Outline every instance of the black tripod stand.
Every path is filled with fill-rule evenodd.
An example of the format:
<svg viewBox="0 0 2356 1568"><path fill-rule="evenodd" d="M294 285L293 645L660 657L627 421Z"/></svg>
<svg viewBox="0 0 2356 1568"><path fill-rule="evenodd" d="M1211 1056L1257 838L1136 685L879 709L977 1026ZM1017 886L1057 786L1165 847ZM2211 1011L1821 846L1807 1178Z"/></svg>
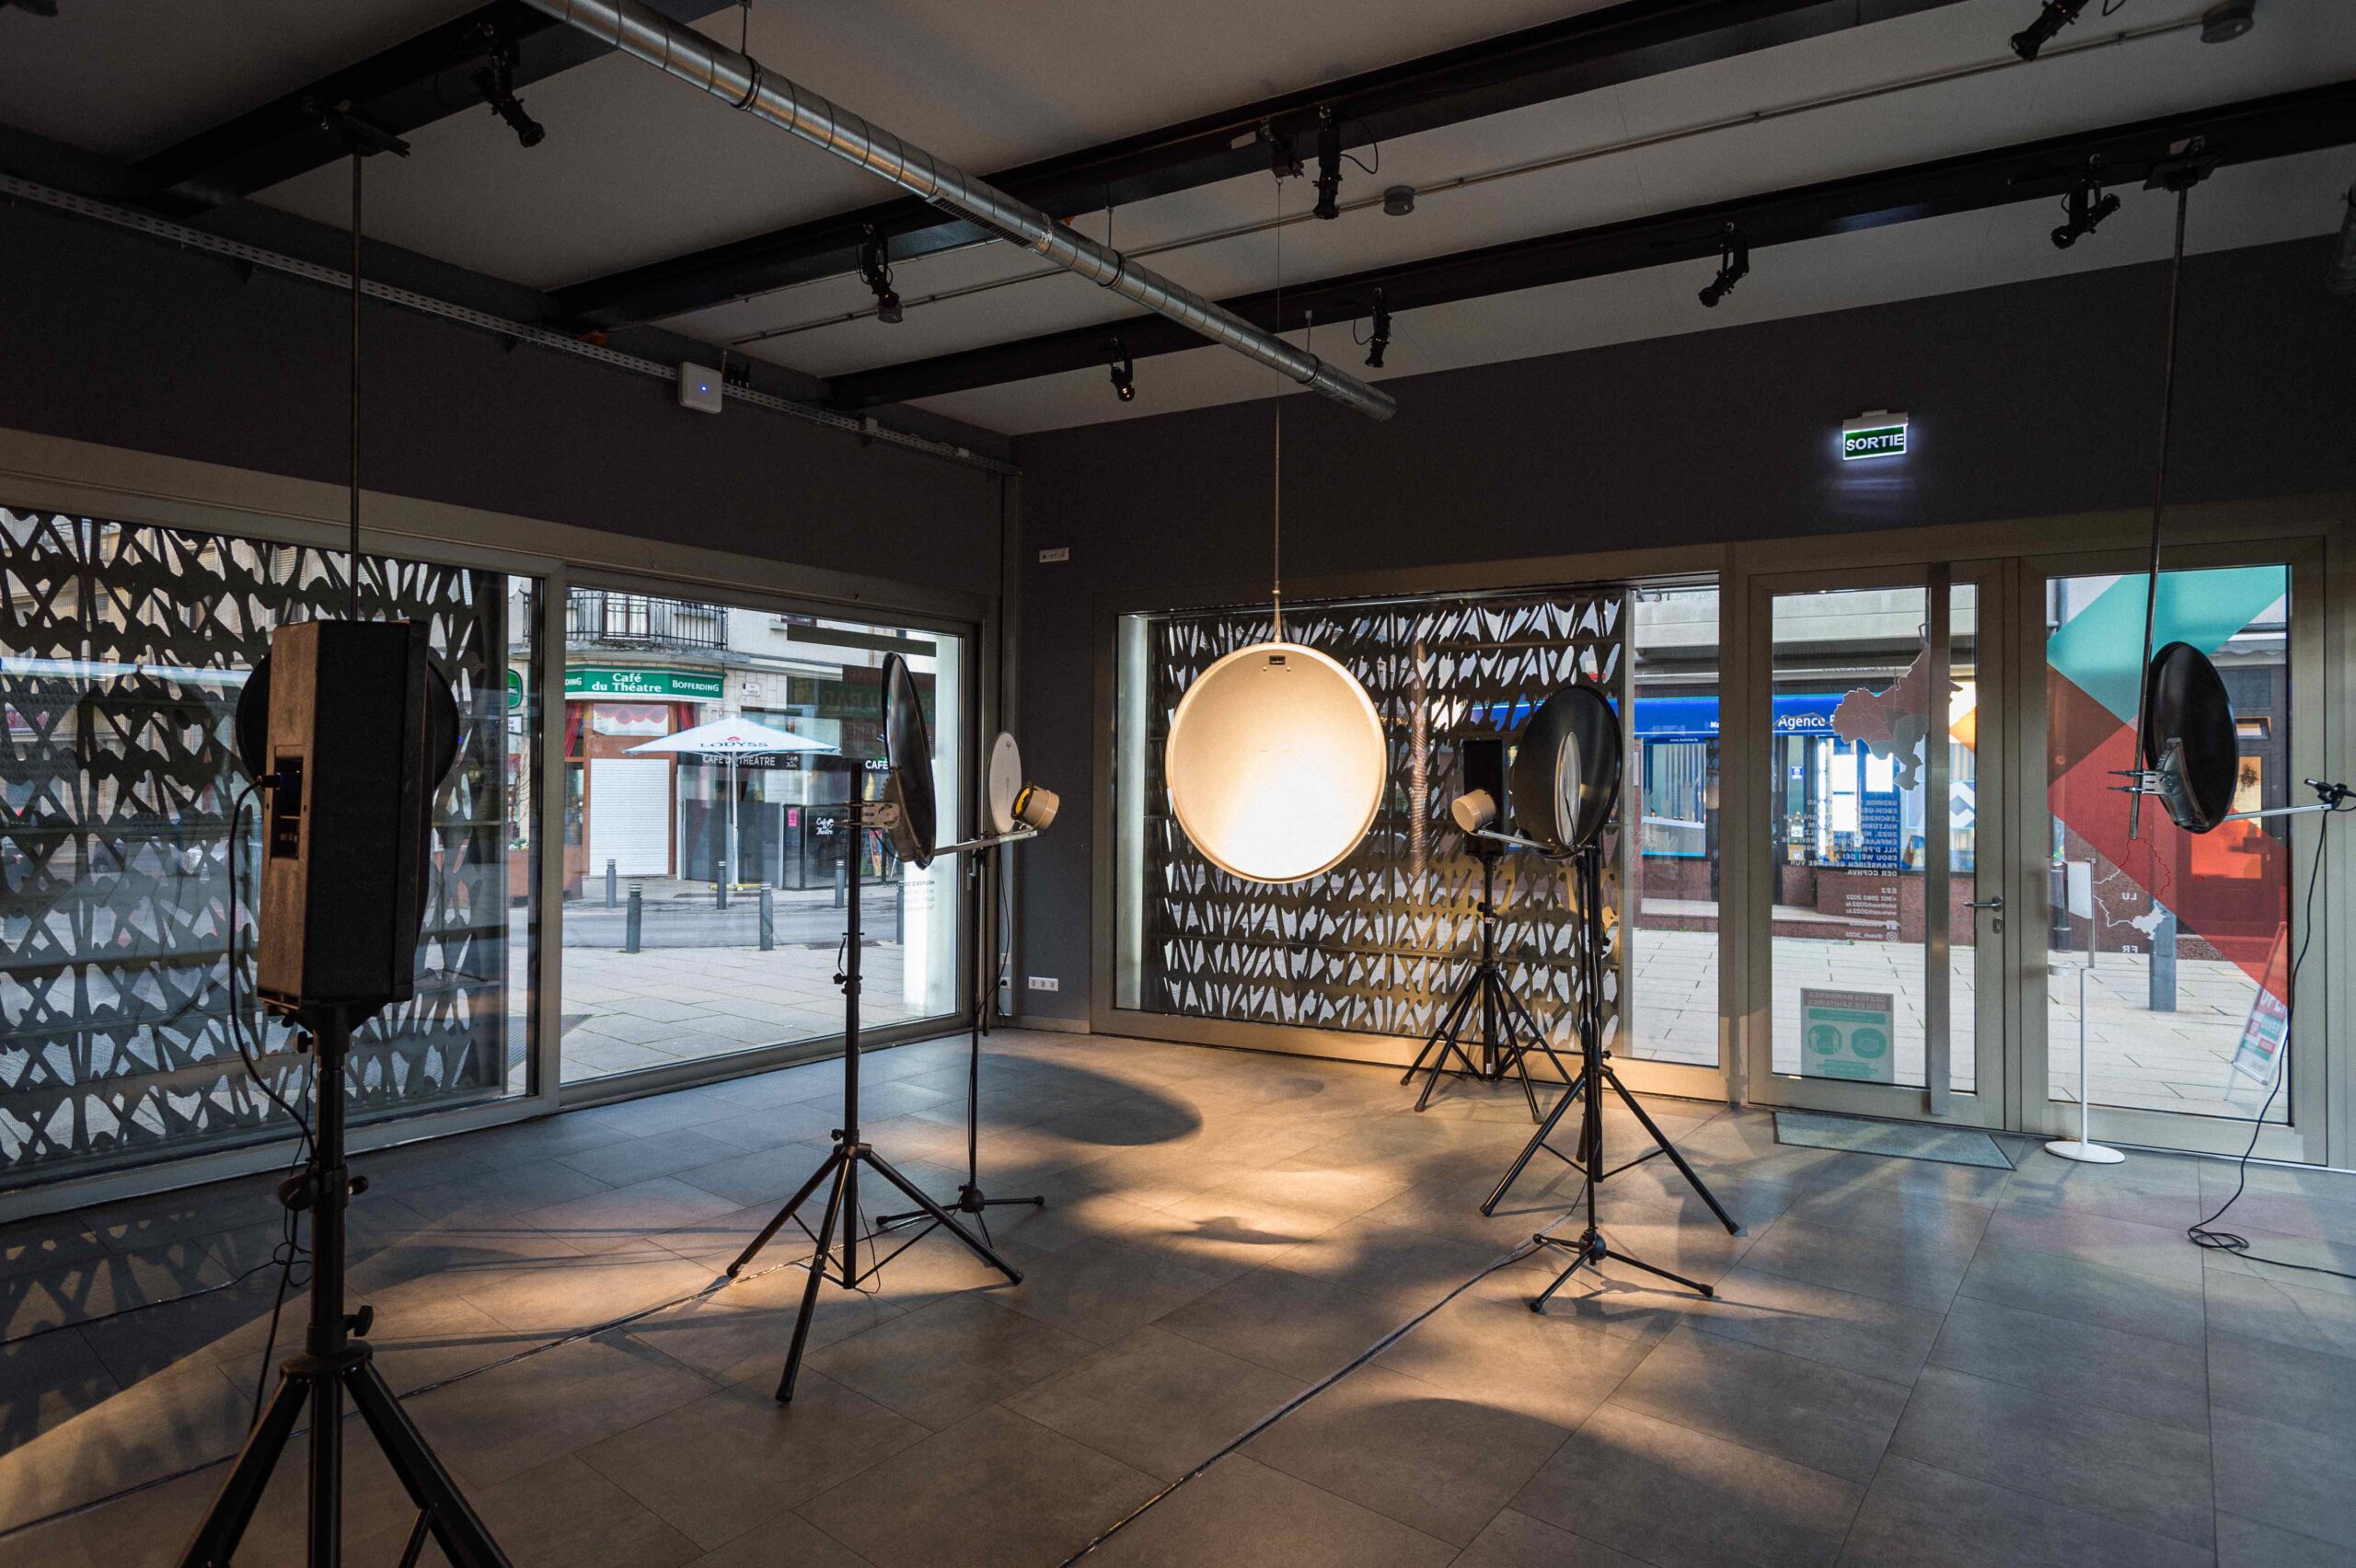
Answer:
<svg viewBox="0 0 2356 1568"><path fill-rule="evenodd" d="M972 1009L966 1110L967 1172L953 1211L974 1216L985 1239L990 1239L985 1211L991 1206L1045 1206L1045 1195L998 1199L986 1196L978 1182L978 1123L980 1052L997 994L996 856L1004 848L1002 839L972 848L967 870L975 937L971 945L970 999ZM891 1229L930 1216L920 1210L884 1216L876 1221L877 1229Z"/></svg>
<svg viewBox="0 0 2356 1568"><path fill-rule="evenodd" d="M854 798L847 806L848 846L846 964L838 979L845 995L844 1125L833 1133L834 1148L726 1271L732 1278L739 1274L824 1182L832 1182L808 1267L808 1278L776 1399L791 1401L821 1284L833 1269L841 1286L854 1290L899 1249L861 1271L858 1265L858 1170L864 1163L899 1190L934 1227L944 1228L1011 1282L1021 1283L1021 1274L898 1171L860 1137L859 1121L862 864L868 830L878 825L873 804ZM838 1268L834 1244L838 1224L841 1241ZM921 1234L901 1244L912 1246Z"/></svg>
<svg viewBox="0 0 2356 1568"><path fill-rule="evenodd" d="M317 1124L312 1157L303 1171L282 1187L282 1201L311 1213L313 1268L306 1348L283 1363L278 1388L248 1435L180 1561L181 1568L224 1568L230 1562L296 1424L309 1411L308 1562L310 1568L334 1568L340 1559L344 1395L346 1391L420 1513L401 1562L413 1564L429 1532L454 1568L507 1568L508 1561L409 1417L375 1365L364 1334L373 1319L371 1308L345 1314L345 1208L366 1182L350 1176L344 1162L343 1068L353 1020L344 1008L322 1008L307 1015L317 1049Z"/></svg>
<svg viewBox="0 0 2356 1568"><path fill-rule="evenodd" d="M1482 866L1478 958L1416 1058L1403 1076L1402 1084L1409 1083L1419 1070L1428 1074L1415 1109L1425 1110L1452 1055L1462 1065L1457 1073L1494 1083L1510 1070L1517 1072L1534 1122L1542 1115L1524 1058L1530 1049L1543 1051L1565 1082L1570 1076L1523 1003L1507 984L1495 951L1498 916L1494 900L1494 873L1504 849L1500 844L1468 836L1467 843ZM1479 1008L1479 1062L1465 1050L1464 1031Z"/></svg>
<svg viewBox="0 0 2356 1568"><path fill-rule="evenodd" d="M1585 938L1579 973L1580 995L1576 1010L1581 1055L1580 1070L1481 1207L1490 1216L1536 1153L1542 1150L1581 1170L1586 1225L1578 1239L1565 1239L1540 1233L1533 1239L1540 1244L1569 1250L1575 1256L1553 1283L1531 1304L1532 1311L1542 1311L1547 1302L1581 1267L1595 1267L1610 1257L1711 1297L1713 1287L1612 1250L1596 1224L1596 1192L1603 1179L1665 1153L1731 1234L1739 1228L1639 1102L1623 1085L1601 1045L1602 907L1601 850L1593 841L1573 852ZM1603 1169L1603 1090L1613 1091L1654 1140L1656 1148L1609 1170ZM1577 1157L1565 1156L1547 1140L1575 1101L1581 1113Z"/></svg>

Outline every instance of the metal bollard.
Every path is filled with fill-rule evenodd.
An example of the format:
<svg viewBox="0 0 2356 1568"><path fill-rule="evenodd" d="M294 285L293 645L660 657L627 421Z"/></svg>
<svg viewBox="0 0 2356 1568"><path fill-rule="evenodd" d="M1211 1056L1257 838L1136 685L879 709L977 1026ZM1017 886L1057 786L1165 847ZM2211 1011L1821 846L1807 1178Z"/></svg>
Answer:
<svg viewBox="0 0 2356 1568"><path fill-rule="evenodd" d="M765 951L773 950L775 945L774 909L771 889L765 885L759 889L758 916L759 950Z"/></svg>
<svg viewBox="0 0 2356 1568"><path fill-rule="evenodd" d="M2148 978L2148 1002L2150 1010L2155 1012L2173 1012L2177 1010L2177 919L2174 913L2164 909L2152 935L2150 965Z"/></svg>
<svg viewBox="0 0 2356 1568"><path fill-rule="evenodd" d="M906 944L907 887L906 870L904 865L895 880L895 942Z"/></svg>
<svg viewBox="0 0 2356 1568"><path fill-rule="evenodd" d="M847 872L848 861L838 859L835 867L833 896L833 906L838 909L846 907L848 879Z"/></svg>
<svg viewBox="0 0 2356 1568"><path fill-rule="evenodd" d="M618 906L617 860L610 857L606 863L605 873L605 906L610 909Z"/></svg>
<svg viewBox="0 0 2356 1568"><path fill-rule="evenodd" d="M625 952L635 953L641 951L642 914L642 887L634 882L629 893L625 926Z"/></svg>
<svg viewBox="0 0 2356 1568"><path fill-rule="evenodd" d="M733 868L729 865L728 856L723 852L719 858L716 885L716 907L722 910L728 907Z"/></svg>

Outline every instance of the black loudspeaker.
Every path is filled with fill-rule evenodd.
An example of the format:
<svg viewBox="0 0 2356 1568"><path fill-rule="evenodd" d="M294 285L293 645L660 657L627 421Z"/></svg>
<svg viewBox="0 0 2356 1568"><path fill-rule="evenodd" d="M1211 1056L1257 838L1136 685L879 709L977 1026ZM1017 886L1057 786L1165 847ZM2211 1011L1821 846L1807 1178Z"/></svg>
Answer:
<svg viewBox="0 0 2356 1568"><path fill-rule="evenodd" d="M422 624L335 620L284 626L273 633L271 654L250 676L237 717L240 751L267 790L258 906L257 991L266 1004L282 1012L339 1007L364 1013L414 995L418 943L431 866L433 798L455 755L457 722L450 690L432 669Z"/></svg>

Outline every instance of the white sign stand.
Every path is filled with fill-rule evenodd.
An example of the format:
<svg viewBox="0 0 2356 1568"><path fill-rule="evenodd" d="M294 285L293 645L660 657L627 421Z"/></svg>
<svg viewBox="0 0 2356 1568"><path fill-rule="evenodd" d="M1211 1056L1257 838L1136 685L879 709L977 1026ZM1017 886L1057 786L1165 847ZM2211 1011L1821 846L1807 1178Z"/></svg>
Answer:
<svg viewBox="0 0 2356 1568"><path fill-rule="evenodd" d="M2077 1138L2050 1140L2044 1146L2047 1151L2060 1158L2085 1163L2108 1165L2123 1162L2126 1157L2120 1150L2094 1143L2090 1136L2090 1102L2088 1090L2088 1016L2086 977L2091 964L2083 963L2078 968L2079 1058L2079 1080L2080 1130Z"/></svg>

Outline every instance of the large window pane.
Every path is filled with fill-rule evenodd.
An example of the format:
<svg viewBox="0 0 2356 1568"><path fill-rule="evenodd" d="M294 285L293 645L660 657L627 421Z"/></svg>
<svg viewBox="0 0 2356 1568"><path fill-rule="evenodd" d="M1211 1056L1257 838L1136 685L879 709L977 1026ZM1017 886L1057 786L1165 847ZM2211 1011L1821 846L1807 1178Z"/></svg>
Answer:
<svg viewBox="0 0 2356 1568"><path fill-rule="evenodd" d="M840 1033L844 1012L833 976L846 920L846 801L883 769L882 663L894 651L907 658L928 711L943 839L964 821L964 640L959 636L632 594L575 589L568 600L565 686L566 889L563 1079L572 1082ZM958 918L954 859L905 867L872 835L864 844L865 1025L948 1015L957 1009Z"/></svg>
<svg viewBox="0 0 2356 1568"><path fill-rule="evenodd" d="M1719 835L1719 594L1715 587L1637 590L1634 605L1634 730L1636 748L1628 770L1622 814L1639 818L1640 872L1630 917L1633 1009L1628 1055L1640 1058L1715 1066L1720 1062L1718 975L1720 848Z"/></svg>
<svg viewBox="0 0 2356 1568"><path fill-rule="evenodd" d="M2153 801L2144 802L2138 838L2128 838L2128 805L2112 770L2131 767L2147 579L2133 575L2056 578L2046 584L2050 823L2048 1052L2051 1099L2076 1102L2082 968L2087 998L2085 1019L2090 1098L2096 1104L2248 1118L2268 1097L2293 932L2290 904L2292 818L2228 823L2202 836L2178 831ZM2155 618L2154 645L2188 640L2215 660L2233 700L2241 733L2241 810L2298 804L2291 761L2289 571L2280 564L2164 573ZM2286 1121L2293 1109L2287 1090L2274 1098L2269 1118Z"/></svg>
<svg viewBox="0 0 2356 1568"><path fill-rule="evenodd" d="M229 1031L233 942L239 1010L251 1020L258 813L232 826L244 771L232 754L232 716L248 674L278 624L344 613L350 577L342 553L62 514L0 513L0 713L7 731L0 760L0 1183L93 1172L285 1133L281 1117L244 1071ZM440 786L416 999L381 1013L357 1033L344 1089L360 1121L473 1103L528 1090L534 889L530 825L538 675L533 582L501 574L404 559L363 560L361 613L422 620L462 715L459 760ZM260 1070L289 1099L302 1091L308 1063L280 1022L254 1024Z"/></svg>

